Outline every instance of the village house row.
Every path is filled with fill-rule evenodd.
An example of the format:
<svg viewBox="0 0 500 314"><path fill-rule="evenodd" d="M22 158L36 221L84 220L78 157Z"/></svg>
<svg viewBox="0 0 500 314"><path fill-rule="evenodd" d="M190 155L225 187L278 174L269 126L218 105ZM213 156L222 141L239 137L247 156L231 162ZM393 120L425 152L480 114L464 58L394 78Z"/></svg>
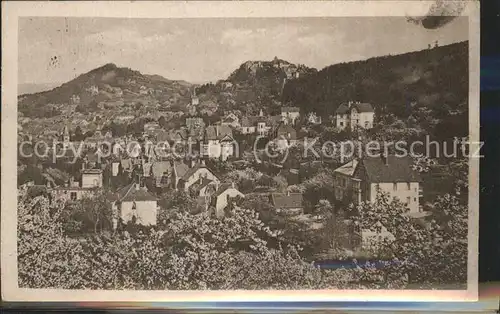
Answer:
<svg viewBox="0 0 500 314"><path fill-rule="evenodd" d="M233 131L237 130L243 135L255 135L266 136L277 143L278 148L285 148L294 145L298 141L295 126L301 115L299 108L293 107L282 107L280 116L266 116L262 110L257 116L239 116L230 112L214 125L206 125L198 112L199 99L193 93L184 126L176 130L163 130L157 121L144 124L143 140L147 143L184 143L191 141L200 143L200 158L190 160L163 158L156 145L153 150L144 149L139 144L131 150L125 148L129 142L137 140L130 135L122 138L114 138L110 132L103 134L99 130L82 142L71 142L69 130L67 126L56 139L61 142L65 154L59 158L70 160L74 151L68 147L83 145L85 154L80 172L81 178L78 182L72 178L63 186L57 186L52 182L46 182L51 194L55 198L62 198L68 201L78 200L91 195L106 186L103 174L107 169L113 178L126 178L128 185L107 195L114 211L124 224L131 221L145 225L156 225L158 213L158 196L163 191L172 189L189 193L194 192L198 206L204 210L212 210L216 216L224 216L224 211L232 201L246 197L233 182L223 182L215 172L206 165L205 160L216 159L223 161L236 157L235 142ZM422 195L421 180L417 172L412 169L412 161L408 158L401 158L393 156L380 156L355 159L335 170L335 200L346 203L374 202L379 190L383 191L405 203L414 215L421 213L420 199ZM334 125L341 130L369 129L373 127L374 109L369 103L349 102L340 106L336 112ZM304 201L301 193L268 193L269 201L277 211L291 215L302 215L304 211ZM109 158L98 158L101 142L114 143ZM321 118L314 113L309 113L306 118L308 124L321 124ZM376 236L367 232L362 238Z"/></svg>

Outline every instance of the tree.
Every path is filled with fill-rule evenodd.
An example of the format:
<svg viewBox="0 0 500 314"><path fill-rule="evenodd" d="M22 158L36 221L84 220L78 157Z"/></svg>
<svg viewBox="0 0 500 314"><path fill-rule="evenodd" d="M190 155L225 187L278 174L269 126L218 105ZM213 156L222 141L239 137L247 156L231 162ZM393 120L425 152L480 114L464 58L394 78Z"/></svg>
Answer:
<svg viewBox="0 0 500 314"><path fill-rule="evenodd" d="M112 231L112 223L113 215L111 207L111 202L108 198L106 193L97 191L92 195L86 196L82 199L75 202L67 204L63 217L65 217L64 226L67 227L74 232L87 232L100 233L105 230ZM74 230L75 226L80 226L80 229Z"/></svg>
<svg viewBox="0 0 500 314"><path fill-rule="evenodd" d="M377 283L381 271L372 265L330 270L322 270L301 258L294 246L280 244L276 239L280 230L272 230L261 221L255 211L235 206L222 219L205 212L195 215L180 211L174 214L167 228L140 230L134 233L120 232L113 235L102 233L83 235L76 238L68 237L64 231L62 214L66 205L60 200L50 203L43 196L31 200L26 194L26 187L19 188L18 229L18 266L20 287L76 289L140 289L144 290L215 289L307 289L380 287L381 278Z"/></svg>
<svg viewBox="0 0 500 314"><path fill-rule="evenodd" d="M189 194L182 191L171 190L163 194L162 194L158 203L160 207L158 218L160 225L164 225L168 224L173 216L180 212L190 212L194 210L197 206L196 201Z"/></svg>
<svg viewBox="0 0 500 314"><path fill-rule="evenodd" d="M82 130L80 126L79 125L75 128L75 132L73 137L72 140L73 141L80 141L84 140L84 135Z"/></svg>
<svg viewBox="0 0 500 314"><path fill-rule="evenodd" d="M167 125L167 122L164 116L161 116L158 120L158 122L160 126L161 127L165 129Z"/></svg>
<svg viewBox="0 0 500 314"><path fill-rule="evenodd" d="M410 285L422 287L436 286L438 284L464 285L467 281L467 206L460 204L456 197L448 195L438 199L434 206L446 219L440 221L432 220L426 223L416 221L409 216L407 207L397 199L389 200L388 195L380 192L374 204L364 203L352 208L355 212L353 219L356 226L361 230L381 231L382 226L393 235L395 240L383 240L378 243L379 254L390 258L385 267L385 278L394 277L407 278ZM443 260L443 256L450 257Z"/></svg>

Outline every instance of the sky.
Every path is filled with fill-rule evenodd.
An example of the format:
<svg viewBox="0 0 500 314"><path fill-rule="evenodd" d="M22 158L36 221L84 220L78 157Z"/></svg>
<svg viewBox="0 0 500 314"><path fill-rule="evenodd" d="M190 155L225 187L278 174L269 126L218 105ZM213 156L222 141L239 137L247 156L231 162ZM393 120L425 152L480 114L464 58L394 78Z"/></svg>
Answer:
<svg viewBox="0 0 500 314"><path fill-rule="evenodd" d="M306 18L231 18L148 19L69 17L25 17L19 19L19 84L29 84L64 83L81 74L108 63L137 70L145 74L158 74L170 79L200 83L224 79L244 62L250 60L272 60L274 57L320 69L332 64L365 59L372 57L426 49L429 44L437 40L442 45L468 40L468 22L466 17L461 17L438 29L429 29L407 22L406 17L346 17Z"/></svg>

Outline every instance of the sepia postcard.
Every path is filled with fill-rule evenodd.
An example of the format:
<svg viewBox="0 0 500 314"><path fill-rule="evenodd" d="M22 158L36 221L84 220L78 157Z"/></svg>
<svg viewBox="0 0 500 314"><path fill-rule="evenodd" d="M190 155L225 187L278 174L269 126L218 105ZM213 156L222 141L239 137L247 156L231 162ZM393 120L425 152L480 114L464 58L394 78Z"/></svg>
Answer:
<svg viewBox="0 0 500 314"><path fill-rule="evenodd" d="M125 302L130 301L477 301L478 255L479 167L482 145L479 141L479 1L268 1L60 2L2 2L2 29L1 288L3 301Z"/></svg>

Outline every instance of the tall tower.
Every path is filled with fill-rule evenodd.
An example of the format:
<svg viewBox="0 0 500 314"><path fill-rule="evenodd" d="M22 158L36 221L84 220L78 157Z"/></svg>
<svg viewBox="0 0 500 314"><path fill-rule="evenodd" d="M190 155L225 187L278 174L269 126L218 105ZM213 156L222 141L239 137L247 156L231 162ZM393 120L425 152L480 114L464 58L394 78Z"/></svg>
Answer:
<svg viewBox="0 0 500 314"><path fill-rule="evenodd" d="M70 136L69 131L67 126L65 126L63 132L63 140L64 144L68 144L70 141Z"/></svg>
<svg viewBox="0 0 500 314"><path fill-rule="evenodd" d="M189 109L189 113L192 117L193 116L197 114L197 107L199 104L199 99L196 95L196 88L194 88L193 91L191 98L191 103Z"/></svg>
<svg viewBox="0 0 500 314"><path fill-rule="evenodd" d="M193 92L191 99L191 104L192 106L196 106L199 105L199 99L196 94L196 87L195 89L194 87Z"/></svg>

